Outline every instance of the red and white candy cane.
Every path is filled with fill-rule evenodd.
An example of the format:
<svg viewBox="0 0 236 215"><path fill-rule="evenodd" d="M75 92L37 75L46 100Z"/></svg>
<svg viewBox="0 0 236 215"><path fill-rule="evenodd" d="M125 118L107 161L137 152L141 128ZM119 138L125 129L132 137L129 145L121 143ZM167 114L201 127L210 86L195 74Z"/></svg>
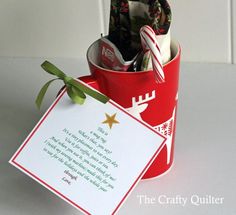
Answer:
<svg viewBox="0 0 236 215"><path fill-rule="evenodd" d="M163 83L165 80L165 78L163 70L162 59L160 50L156 37L155 33L151 27L147 25L144 25L140 30L141 43L143 48L144 52L150 51L151 54L153 71L155 72L156 78L159 83Z"/></svg>

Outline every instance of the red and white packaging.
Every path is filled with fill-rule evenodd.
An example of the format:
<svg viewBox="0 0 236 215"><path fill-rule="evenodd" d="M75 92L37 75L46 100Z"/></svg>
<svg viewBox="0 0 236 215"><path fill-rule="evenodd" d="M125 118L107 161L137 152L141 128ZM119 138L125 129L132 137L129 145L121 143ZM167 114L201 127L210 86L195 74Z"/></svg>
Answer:
<svg viewBox="0 0 236 215"><path fill-rule="evenodd" d="M113 70L118 71L127 71L136 58L136 56L130 61L125 61L122 56L120 52L116 46L110 41L106 38L104 37L100 39L100 48L99 53L101 61L101 66L104 68Z"/></svg>

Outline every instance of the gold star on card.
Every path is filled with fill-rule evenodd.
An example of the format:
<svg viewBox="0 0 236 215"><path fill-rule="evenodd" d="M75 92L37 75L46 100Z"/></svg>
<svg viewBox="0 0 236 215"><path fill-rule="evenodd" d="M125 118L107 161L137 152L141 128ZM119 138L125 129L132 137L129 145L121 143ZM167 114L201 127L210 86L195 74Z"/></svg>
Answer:
<svg viewBox="0 0 236 215"><path fill-rule="evenodd" d="M108 124L110 128L111 129L114 123L115 124L119 124L119 122L115 119L116 115L116 114L111 115L111 116L106 113L105 112L106 118L106 120L102 122L104 124Z"/></svg>

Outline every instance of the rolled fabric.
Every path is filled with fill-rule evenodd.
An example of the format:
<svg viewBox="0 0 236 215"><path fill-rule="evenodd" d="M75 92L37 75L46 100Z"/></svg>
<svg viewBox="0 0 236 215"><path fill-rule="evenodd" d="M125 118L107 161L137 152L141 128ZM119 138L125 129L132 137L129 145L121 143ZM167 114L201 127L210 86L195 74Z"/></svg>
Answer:
<svg viewBox="0 0 236 215"><path fill-rule="evenodd" d="M128 0L111 0L110 18L109 27L109 33L108 38L118 49L122 56L124 60L128 61L132 59L137 53L136 52L135 54L136 50L132 49L131 42L132 41L131 34L131 24L129 10L129 5Z"/></svg>
<svg viewBox="0 0 236 215"><path fill-rule="evenodd" d="M162 62L165 63L169 61L171 56L170 51L170 36L171 12L170 6L167 0L111 0L111 7L108 39L117 46L125 60L130 60L134 58L141 49L141 44L139 32L141 27L145 25L148 25L152 27L156 35L160 48L162 55ZM144 68L145 70L152 68L151 60L149 59L148 67Z"/></svg>

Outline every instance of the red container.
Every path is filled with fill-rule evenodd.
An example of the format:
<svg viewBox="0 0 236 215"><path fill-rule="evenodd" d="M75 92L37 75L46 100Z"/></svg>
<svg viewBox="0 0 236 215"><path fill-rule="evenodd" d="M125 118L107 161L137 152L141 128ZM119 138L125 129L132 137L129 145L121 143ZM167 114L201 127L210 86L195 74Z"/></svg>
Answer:
<svg viewBox="0 0 236 215"><path fill-rule="evenodd" d="M87 58L91 74L90 76L81 77L80 79L96 89L97 89L122 106L136 117L144 121L153 127L167 138L166 142L159 154L143 177L144 179L158 176L168 170L172 164L173 160L174 143L176 119L176 114L178 94L179 65L180 63L180 47L176 42L172 42L171 45L172 60L164 65L165 82L160 84L155 81L154 71L126 72L110 70L100 67L99 50L99 41L95 41L89 48L87 52Z"/></svg>

